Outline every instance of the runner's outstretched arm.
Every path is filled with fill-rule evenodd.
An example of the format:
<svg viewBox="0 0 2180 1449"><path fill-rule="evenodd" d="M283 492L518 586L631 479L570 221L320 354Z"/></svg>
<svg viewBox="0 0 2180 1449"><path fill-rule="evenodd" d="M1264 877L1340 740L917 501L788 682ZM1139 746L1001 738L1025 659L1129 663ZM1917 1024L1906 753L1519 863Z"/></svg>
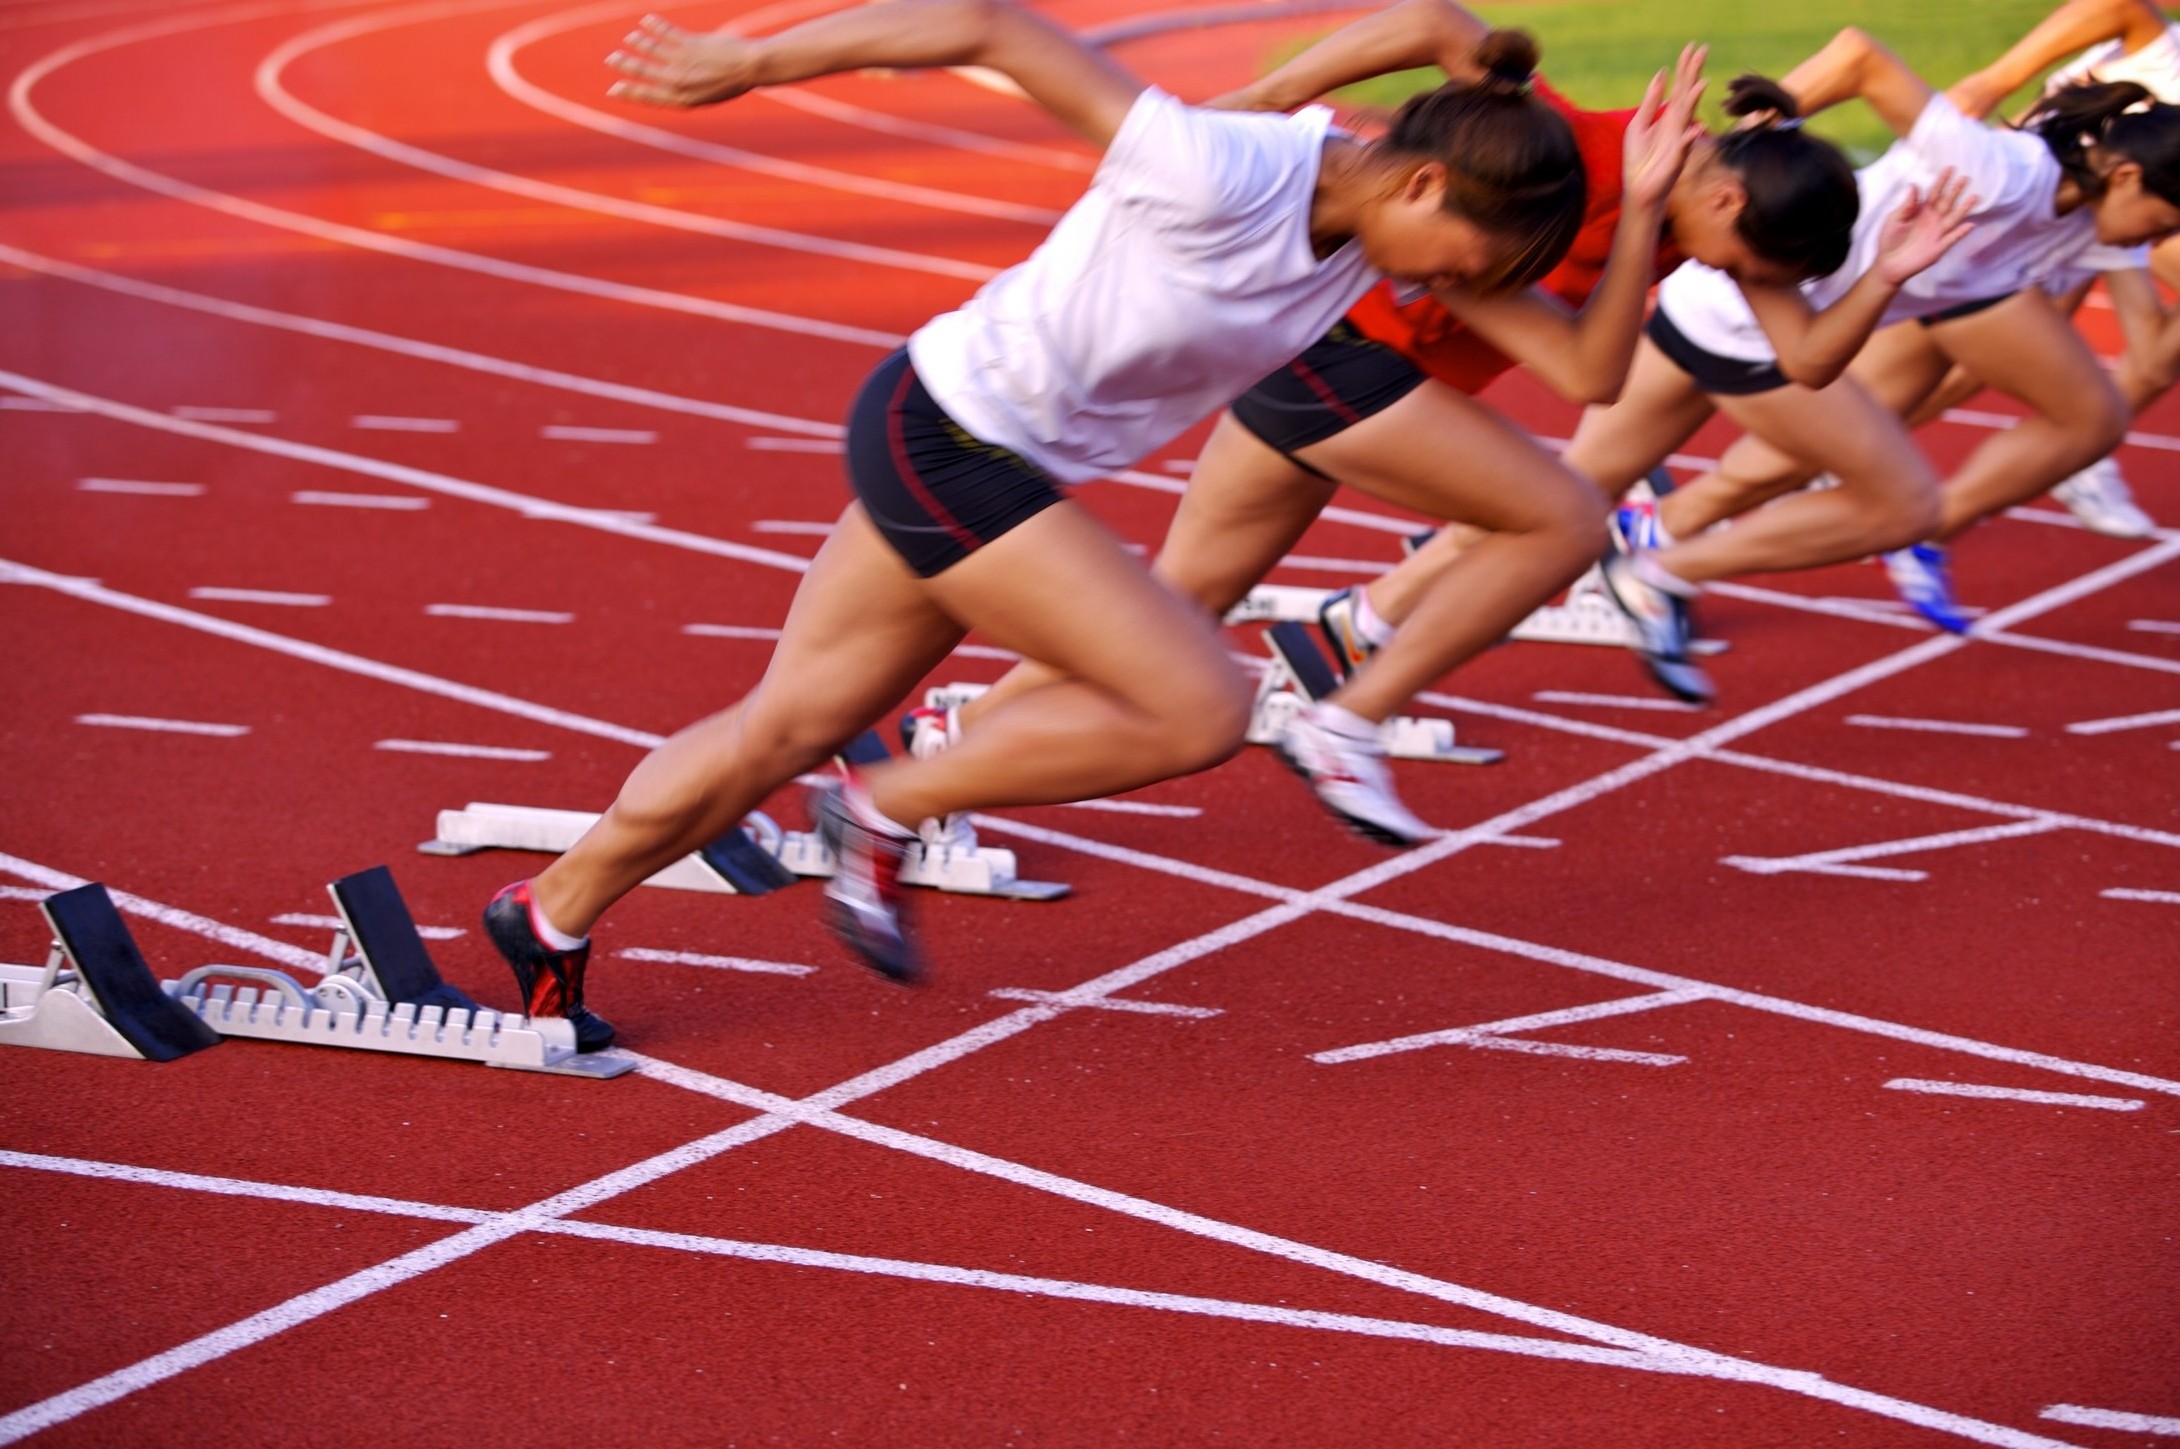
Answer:
<svg viewBox="0 0 2180 1449"><path fill-rule="evenodd" d="M2056 62L2098 43L2119 38L2130 53L2155 39L2169 24L2164 12L2148 0L2068 0L1995 61L1955 83L1946 94L1963 113L1976 120L1988 117L2004 99Z"/></svg>
<svg viewBox="0 0 2180 1449"><path fill-rule="evenodd" d="M646 16L606 63L626 77L608 90L615 97L658 106L691 107L728 101L755 89L865 68L983 67L999 72L1070 128L1101 147L1109 143L1145 85L1098 49L1062 28L1002 0L895 0L838 11L763 38L685 30L656 15Z"/></svg>
<svg viewBox="0 0 2180 1449"><path fill-rule="evenodd" d="M1473 79L1478 73L1471 54L1490 29L1488 23L1452 0L1402 0L1386 9L1342 27L1254 83L1208 102L1214 108L1242 110L1289 110L1348 85L1395 72L1436 66L1453 79Z"/></svg>

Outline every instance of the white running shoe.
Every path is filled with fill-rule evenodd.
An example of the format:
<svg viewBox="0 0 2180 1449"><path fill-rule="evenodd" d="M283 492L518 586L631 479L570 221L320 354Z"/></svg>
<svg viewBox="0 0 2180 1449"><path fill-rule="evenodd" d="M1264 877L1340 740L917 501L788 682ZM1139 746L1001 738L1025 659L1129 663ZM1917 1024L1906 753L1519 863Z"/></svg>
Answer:
<svg viewBox="0 0 2180 1449"><path fill-rule="evenodd" d="M2051 494L2092 531L2116 538L2139 539L2153 536L2157 524L2136 502L2114 459L2107 456L2054 487Z"/></svg>
<svg viewBox="0 0 2180 1449"><path fill-rule="evenodd" d="M1274 745L1284 762L1307 782L1328 811L1368 839L1394 846L1410 846L1436 837L1439 833L1408 810L1394 792L1381 743L1376 739L1359 739L1335 731L1318 721L1314 707L1293 716Z"/></svg>
<svg viewBox="0 0 2180 1449"><path fill-rule="evenodd" d="M899 724L904 747L913 758L922 759L939 754L960 740L959 716L955 709L919 707L904 715ZM978 848L978 838L968 812L958 812L942 817L934 817L920 823L918 833L927 849L973 851Z"/></svg>
<svg viewBox="0 0 2180 1449"><path fill-rule="evenodd" d="M1931 623L1951 634L1967 634L1972 622L1957 604L1952 585L1949 552L1941 546L1925 543L1882 555L1889 576L1900 597Z"/></svg>
<svg viewBox="0 0 2180 1449"><path fill-rule="evenodd" d="M1637 651L1657 683L1675 697L1690 704L1710 704L1716 691L1705 671L1688 657L1690 631L1686 601L1642 579L1631 555L1612 550L1603 557L1601 572L1607 594L1634 626Z"/></svg>

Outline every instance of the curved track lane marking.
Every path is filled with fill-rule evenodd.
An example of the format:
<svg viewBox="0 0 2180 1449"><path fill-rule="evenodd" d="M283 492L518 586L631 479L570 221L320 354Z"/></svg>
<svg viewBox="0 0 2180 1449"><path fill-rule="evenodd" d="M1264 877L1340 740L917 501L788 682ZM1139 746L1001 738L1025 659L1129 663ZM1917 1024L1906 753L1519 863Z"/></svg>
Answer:
<svg viewBox="0 0 2180 1449"><path fill-rule="evenodd" d="M1049 228L1063 213L970 194L896 182L788 160L647 125L567 99L528 80L517 68L516 55L530 45L612 15L629 13L623 0L534 19L492 40L486 55L488 73L501 91L527 107L573 125L658 150L857 195L880 197L946 210ZM740 16L734 28L743 33L763 25L839 8L834 0L799 1Z"/></svg>
<svg viewBox="0 0 2180 1449"><path fill-rule="evenodd" d="M290 14L293 7L275 3L234 6L200 15L130 27L62 47L21 72L9 89L9 110L28 133L70 159L128 185L240 219L361 249L520 283L800 335L889 349L905 341L904 335L806 318L499 259L491 256L397 238L260 203L148 170L105 152L56 125L37 110L31 94L43 79L82 59L133 44L219 25ZM369 0L332 0L338 4L365 3Z"/></svg>
<svg viewBox="0 0 2180 1449"><path fill-rule="evenodd" d="M264 57L252 76L256 94L273 110L304 129L381 158L459 182L595 214L837 260L926 273L980 283L998 274L998 268L977 263L789 231L604 194L483 166L409 144L331 116L294 96L282 83L282 71L296 59L326 46L406 25L523 3L527 0L432 0L425 4L333 22L292 37Z"/></svg>

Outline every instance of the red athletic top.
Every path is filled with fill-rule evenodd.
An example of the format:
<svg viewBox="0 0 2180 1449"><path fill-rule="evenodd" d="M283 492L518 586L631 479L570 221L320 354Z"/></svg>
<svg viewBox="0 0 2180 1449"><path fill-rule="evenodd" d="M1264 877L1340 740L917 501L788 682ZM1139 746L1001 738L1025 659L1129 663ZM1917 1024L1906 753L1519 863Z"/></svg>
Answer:
<svg viewBox="0 0 2180 1449"><path fill-rule="evenodd" d="M1587 196L1583 223L1567 255L1538 285L1575 308L1585 303L1601 281L1622 210L1624 134L1635 113L1633 109L1602 112L1581 110L1539 79L1534 93L1568 119L1587 174ZM1405 304L1395 302L1392 282L1382 282L1351 309L1347 319L1364 334L1401 352L1434 378L1464 393L1477 393L1516 363L1452 316L1427 293ZM1685 258L1663 237L1654 258L1654 277L1661 278Z"/></svg>

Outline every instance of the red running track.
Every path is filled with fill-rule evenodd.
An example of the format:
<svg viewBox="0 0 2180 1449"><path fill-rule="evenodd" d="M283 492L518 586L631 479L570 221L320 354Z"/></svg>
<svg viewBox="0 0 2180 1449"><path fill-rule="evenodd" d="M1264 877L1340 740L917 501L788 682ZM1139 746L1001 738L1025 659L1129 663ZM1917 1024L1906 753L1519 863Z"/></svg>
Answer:
<svg viewBox="0 0 2180 1449"><path fill-rule="evenodd" d="M1617 652L1518 645L1476 661L1433 704L1509 759L1488 771L1402 766L1407 797L1461 834L1397 857L1342 836L1261 752L1107 808L1014 811L986 832L1077 892L1063 905L922 901L939 979L913 995L875 985L822 938L811 887L753 900L639 891L602 928L593 992L643 1066L611 1086L240 1041L164 1068L27 1051L1 1054L0 1205L14 1248L0 1297L0 1439L61 1443L1040 1442L1639 1444L2158 1443L2180 1426L2175 1199L2180 542L2099 539L2043 504L1982 529L1959 552L1964 592L1993 612L1973 642L1938 639L1898 615L1868 567L1754 581L1707 601L1722 707L1664 711ZM878 350L1030 247L1091 158L1018 104L955 76L850 77L685 118L602 111L597 59L637 11L553 4L168 5L45 0L0 6L10 111L0 130L0 437L5 439L0 955L39 959L38 893L86 878L174 910L134 925L163 976L215 958L291 965L320 948L321 881L391 860L448 976L490 1002L509 995L474 918L517 857L417 858L437 810L473 799L598 808L650 740L731 699L757 677L767 645L687 626L774 627L840 491L836 420ZM1177 31L1155 14L1125 58L1184 96L1219 91L1310 16ZM1338 560L1389 561L1404 521L1347 499L1278 578L1330 584ZM1155 542L1197 435L1083 499L1131 539ZM2180 518L2179 412L2155 410L2121 457L2148 507ZM1572 418L1518 377L1494 397L1546 435ZM625 958L632 949L814 967L805 975ZM1942 460L1970 448L1992 419L1970 414L1927 435ZM237 727L220 735L86 725L99 714ZM1103 0L1054 8L1086 29L1147 17ZM415 754L384 740L496 748L512 758ZM972 652L947 677L988 680L1004 663Z"/></svg>

